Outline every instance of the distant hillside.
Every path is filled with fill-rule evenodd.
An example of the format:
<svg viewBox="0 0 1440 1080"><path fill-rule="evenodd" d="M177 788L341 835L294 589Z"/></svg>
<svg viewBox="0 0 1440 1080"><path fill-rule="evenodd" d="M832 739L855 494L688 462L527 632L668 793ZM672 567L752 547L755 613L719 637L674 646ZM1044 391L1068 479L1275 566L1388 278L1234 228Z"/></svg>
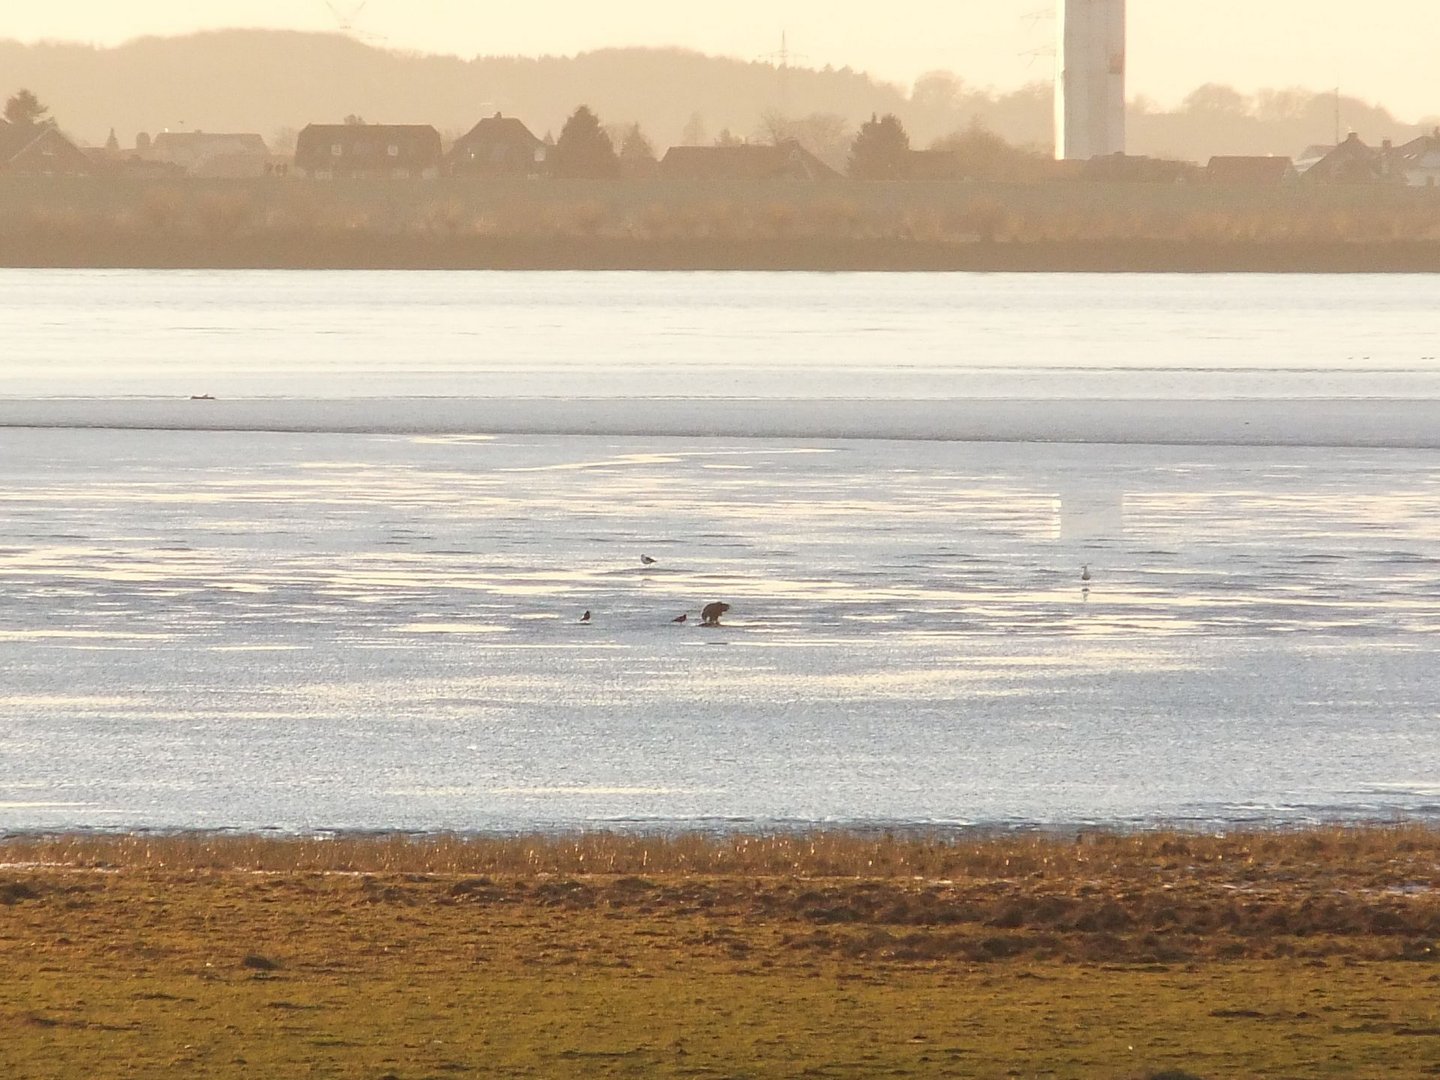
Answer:
<svg viewBox="0 0 1440 1080"><path fill-rule="evenodd" d="M84 143L99 144L113 127L124 146L133 145L135 134L173 129L257 132L275 143L309 122L336 122L353 113L373 122L431 123L449 137L465 132L481 117L499 110L520 117L539 135L557 132L578 103L590 104L607 124L639 123L660 150L689 138L708 141L725 131L742 138L764 136L768 118L825 114L832 122L811 124L811 134L829 143L811 148L841 166L850 134L874 112L899 114L917 147L977 122L1017 144L1048 147L1052 137L1051 88L1047 81L1002 94L970 87L959 74L931 73L905 89L850 70L787 69L673 49L610 49L568 57L479 57L471 60L390 52L342 35L235 29L174 38L144 38L112 49L70 44L27 45L0 39L0 97L24 86L36 92L65 130ZM1295 155L1306 145L1334 139L1335 99L1305 91L1267 92L1249 100L1223 87L1203 87L1180 110L1162 113L1139 104L1132 109L1131 152L1203 160L1216 153ZM1341 121L1369 142L1408 139L1440 121L1402 125L1380 107L1346 99L1341 102Z"/></svg>
<svg viewBox="0 0 1440 1080"><path fill-rule="evenodd" d="M0 72L10 84L32 88L66 129L86 142L101 142L113 126L124 145L131 145L136 132L180 127L217 131L254 131L271 139L277 131L357 114L372 122L430 123L449 135L463 133L484 115L500 110L522 118L538 135L558 131L577 104L587 103L608 123L641 123L659 147L680 141L683 129L697 115L710 139L726 128L741 137L753 134L767 109L801 115L814 111L835 112L857 123L874 111L895 111L907 104L903 91L852 71L787 70L783 78L773 65L717 58L680 50L614 49L567 57L486 57L470 60L389 52L340 35L234 29L176 38L145 38L109 50L69 44L26 45L0 40Z"/></svg>

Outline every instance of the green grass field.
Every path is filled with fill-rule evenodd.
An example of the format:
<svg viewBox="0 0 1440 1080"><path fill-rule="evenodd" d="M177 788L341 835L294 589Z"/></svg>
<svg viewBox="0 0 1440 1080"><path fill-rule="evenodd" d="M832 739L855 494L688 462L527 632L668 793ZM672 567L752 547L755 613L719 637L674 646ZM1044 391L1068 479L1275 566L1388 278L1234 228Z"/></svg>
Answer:
<svg viewBox="0 0 1440 1080"><path fill-rule="evenodd" d="M1027 1077L1423 1077L1440 1073L1440 835L1418 828L1217 837L1095 834L1074 838L1007 837L953 841L832 835L717 839L592 836L563 839L266 841L242 837L14 839L0 843L0 1063L14 1077L890 1076Z"/></svg>

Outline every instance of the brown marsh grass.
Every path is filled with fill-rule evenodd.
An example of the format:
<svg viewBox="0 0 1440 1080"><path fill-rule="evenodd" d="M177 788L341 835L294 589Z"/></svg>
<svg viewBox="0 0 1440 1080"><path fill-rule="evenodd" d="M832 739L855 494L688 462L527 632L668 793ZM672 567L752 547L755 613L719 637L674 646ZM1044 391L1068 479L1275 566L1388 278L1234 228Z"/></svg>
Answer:
<svg viewBox="0 0 1440 1080"><path fill-rule="evenodd" d="M776 835L374 836L280 839L233 835L8 837L0 849L0 1071L32 1080L134 1076L682 1076L1231 1077L1435 1076L1440 1066L1440 832L1401 825L1288 832L899 836L833 832Z"/></svg>
<svg viewBox="0 0 1440 1080"><path fill-rule="evenodd" d="M1087 831L1072 835L1041 833L930 835L833 832L715 835L688 833L658 835L600 832L563 836L368 835L291 838L219 834L78 834L0 839L0 862L136 869L443 874L662 874L905 880L1067 878L1150 881L1168 875L1188 875L1211 882L1242 883L1258 880L1321 879L1343 888L1374 889L1406 884L1440 888L1440 832L1417 824L1324 827L1290 831L1243 831L1221 835L1174 832Z"/></svg>
<svg viewBox="0 0 1440 1080"><path fill-rule="evenodd" d="M1421 189L1368 189L1312 185L1295 188L1221 189L1206 185L935 183L900 184L684 183L658 181L473 183L460 181L327 183L292 180L131 182L0 178L0 254L56 240L70 244L176 240L220 244L301 238L391 241L401 238L442 248L475 238L651 243L771 243L797 239L842 244L886 242L944 246L1149 243L1259 247L1292 244L1440 244L1440 192Z"/></svg>

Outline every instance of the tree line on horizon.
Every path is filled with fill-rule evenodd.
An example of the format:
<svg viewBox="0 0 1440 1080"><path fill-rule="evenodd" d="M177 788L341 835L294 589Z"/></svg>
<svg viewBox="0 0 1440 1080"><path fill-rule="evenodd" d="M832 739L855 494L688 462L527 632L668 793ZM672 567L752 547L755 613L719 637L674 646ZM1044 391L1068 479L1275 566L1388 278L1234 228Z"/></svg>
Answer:
<svg viewBox="0 0 1440 1080"><path fill-rule="evenodd" d="M812 69L713 57L681 49L606 49L570 57L451 57L389 52L342 35L240 30L138 40L113 48L0 40L0 67L13 85L28 86L49 102L75 139L97 145L112 128L126 135L171 129L258 132L274 143L278 134L353 113L393 123L429 123L452 138L495 110L521 118L538 134L556 130L578 100L617 122L615 130L638 125L654 147L793 138L842 171L859 125L871 116L895 115L918 148L971 132L987 132L1014 146L1048 155L1053 139L1052 87L1048 79L1006 92L969 84L960 73L929 72L908 88L882 82L848 68ZM1130 106L1131 153L1202 161L1214 154L1296 154L1309 144L1334 142L1338 104L1340 135L1353 128L1369 142L1409 140L1436 127L1437 116L1403 124L1381 106L1301 89L1267 90L1251 96L1213 84L1199 88L1173 110L1137 98Z"/></svg>
<svg viewBox="0 0 1440 1080"><path fill-rule="evenodd" d="M658 161L654 146L638 124L617 125L607 130L593 110L583 104L568 118L555 145L549 174L559 178L593 178L644 177ZM844 146L844 161L838 161L839 144L824 145L838 171L856 180L902 180L914 178L913 155L909 136L897 115L872 115ZM951 154L971 179L1012 180L1040 177L1051 159L1035 151L1014 147L992 133L976 127L937 141L933 149ZM762 141L764 145L776 145L791 138L805 147L805 128L772 115ZM727 132L714 141L715 146L746 145ZM826 131L844 132L842 127L827 125Z"/></svg>
<svg viewBox="0 0 1440 1080"><path fill-rule="evenodd" d="M1440 223L1431 204L1375 197L1376 188L1357 201L1345 185L1310 186L1327 197L1276 204L1251 192L1176 204L1174 183L1139 185L1152 191L1098 204L1059 193L1075 185L1046 186L1043 199L1015 194L1037 190L1024 184L957 188L933 185L793 184L763 199L686 185L639 183L595 187L540 183L525 185L526 197L495 201L492 185L438 186L415 184L380 189L336 199L315 199L311 183L221 188L181 182L143 185L93 185L77 200L75 187L45 184L0 207L0 245L23 265L82 265L118 244L134 259L134 244L148 244L157 265L169 265L190 245L210 259L262 252L269 265L366 265L401 242L416 266L476 255L534 260L534 245L696 243L723 262L739 245L801 240L811 245L807 259L843 260L854 245L895 245L932 251L973 245L1176 244L1260 249L1284 245L1433 244L1440 238ZM579 106L552 144L550 175L565 178L644 177L633 170L637 158L654 167L654 151L636 124L624 129L618 148L592 108ZM851 142L846 172L857 181L911 180L916 155L899 117L871 115ZM1014 170L1055 166L1039 153L1013 147L987 131L973 130L956 137L991 157L969 159L973 180L1026 180ZM21 89L4 102L4 123L44 131L57 127L48 107L30 89ZM350 113L344 123L364 126L364 117ZM974 165L983 159L992 167L988 175Z"/></svg>
<svg viewBox="0 0 1440 1080"><path fill-rule="evenodd" d="M658 164L655 148L638 123L603 127L596 112L581 104L566 121L559 139L545 138L552 146L548 174L560 179L644 178ZM880 117L873 113L850 142L844 166L835 170L858 180L902 180L914 178L911 141L901 121L893 113ZM971 179L1008 180L1039 178L1049 159L1032 150L1013 147L993 133L976 127L937 141L932 149L949 153ZM22 126L56 126L49 109L30 88L22 88L8 98L1 114L7 123ZM767 120L768 146L791 140L802 144L818 129L839 138L845 130L841 124L808 125L789 122L773 113ZM721 147L748 144L723 131L713 145ZM367 126L365 117L352 112L343 118L343 126ZM112 131L107 149L116 141ZM826 143L826 149L833 153L836 148Z"/></svg>

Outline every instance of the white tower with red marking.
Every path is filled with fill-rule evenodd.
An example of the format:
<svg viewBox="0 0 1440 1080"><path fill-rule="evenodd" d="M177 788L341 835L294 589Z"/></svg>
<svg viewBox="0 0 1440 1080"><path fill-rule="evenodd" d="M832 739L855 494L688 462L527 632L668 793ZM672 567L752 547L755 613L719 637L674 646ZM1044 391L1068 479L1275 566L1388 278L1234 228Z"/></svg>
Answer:
<svg viewBox="0 0 1440 1080"><path fill-rule="evenodd" d="M1087 160L1093 157L1125 152L1126 0L1059 0L1059 59L1056 83L1056 158L1064 160Z"/></svg>

